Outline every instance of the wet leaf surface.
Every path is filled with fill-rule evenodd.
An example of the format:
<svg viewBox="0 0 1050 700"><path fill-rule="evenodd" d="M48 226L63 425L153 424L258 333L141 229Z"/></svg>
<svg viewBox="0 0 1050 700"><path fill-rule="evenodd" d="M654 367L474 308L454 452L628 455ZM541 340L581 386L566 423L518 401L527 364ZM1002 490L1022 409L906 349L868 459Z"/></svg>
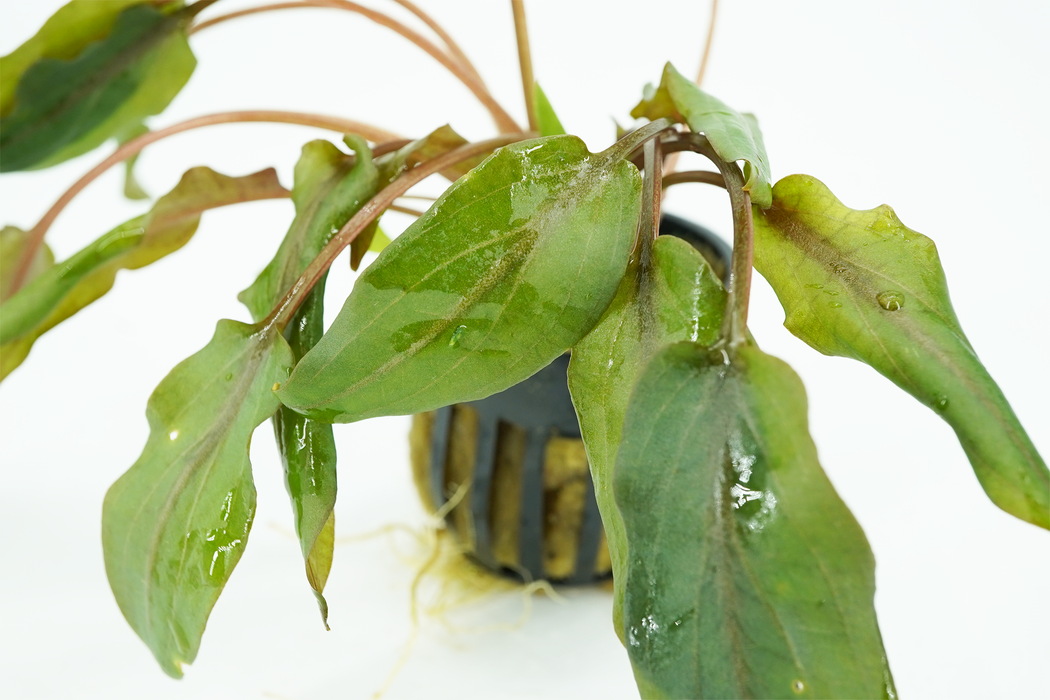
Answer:
<svg viewBox="0 0 1050 700"><path fill-rule="evenodd" d="M650 698L895 697L874 610L874 560L864 534L823 473L808 431L806 395L799 379L786 364L750 346L740 349L729 365L722 354L685 341L661 350L646 367L630 399L614 476L615 498L623 516L629 548L624 597L624 621L627 647L643 697Z"/></svg>
<svg viewBox="0 0 1050 700"><path fill-rule="evenodd" d="M688 339L706 345L714 343L718 338L726 297L725 291L703 256L682 239L661 235L653 244L651 261L644 266L639 259L632 261L611 304L595 328L573 348L568 373L569 386L580 424L612 562L614 587L614 625L622 637L622 583L625 579L627 555L623 523L613 498L613 467L629 398L638 376L652 355L664 345Z"/></svg>
<svg viewBox="0 0 1050 700"><path fill-rule="evenodd" d="M998 386L984 368L960 327L949 298L946 279L933 241L903 225L888 205L861 212L844 206L818 179L795 174L776 183L772 207L764 212L755 209L755 267L772 285L786 311L785 327L823 354L848 357L865 362L940 415L953 427L986 493L1003 511L1050 530L1050 473Z"/></svg>
<svg viewBox="0 0 1050 700"><path fill-rule="evenodd" d="M149 647L165 672L174 677L182 676L181 664L194 661L209 614L245 548L257 504L248 451L253 430L279 407L272 388L287 377L293 362L291 351L275 327L263 328L222 320L208 346L175 367L153 392L146 409L151 434L138 461L109 489L103 505L102 538L107 575L116 600L129 624Z"/></svg>
<svg viewBox="0 0 1050 700"><path fill-rule="evenodd" d="M292 198L296 208L296 215L276 255L252 285L239 296L256 321L261 321L280 300L333 235L371 198L377 188L378 172L367 144L357 137L349 136L345 140L356 151L356 157L346 154L328 141L318 140L307 143L296 166ZM336 449L331 425L309 419L283 406L273 415L272 422L285 473L285 484L291 500L296 532L300 542L308 580L315 593L326 627L328 607L322 594L333 557L334 506L337 492ZM325 281L323 277L289 322L284 332L296 362L307 353L323 335L323 306Z"/></svg>
<svg viewBox="0 0 1050 700"><path fill-rule="evenodd" d="M400 235L358 279L353 291L328 333L300 363L279 395L285 404L312 417L346 423L374 416L415 413L458 402L479 399L518 383L570 348L593 327L613 297L627 264L640 210L640 176L620 155L590 154L578 138L563 136L523 142L502 149L450 188L421 218Z"/></svg>

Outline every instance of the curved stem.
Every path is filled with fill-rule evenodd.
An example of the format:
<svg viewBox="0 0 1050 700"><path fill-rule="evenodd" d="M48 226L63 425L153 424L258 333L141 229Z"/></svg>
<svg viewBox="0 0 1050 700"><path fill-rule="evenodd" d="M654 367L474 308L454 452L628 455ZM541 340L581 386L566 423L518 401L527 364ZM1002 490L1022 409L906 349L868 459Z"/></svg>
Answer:
<svg viewBox="0 0 1050 700"><path fill-rule="evenodd" d="M195 118L156 131L148 132L122 145L108 157L73 184L56 202L29 232L26 243L15 269L8 291L8 297L20 288L46 233L54 221L69 203L88 185L111 167L135 155L147 146L175 134L210 125L229 123L258 122L295 124L315 127L343 133L356 133L373 142L404 141L400 136L386 130L356 121L321 115L294 112L257 110L219 113Z"/></svg>
<svg viewBox="0 0 1050 700"><path fill-rule="evenodd" d="M521 128L493 97L478 77L423 36L403 24L384 14L346 0L300 0L296 2L285 2L245 9L216 17L200 23L191 29L191 33L237 17L275 10L303 8L307 7L341 9L359 14L394 31L407 39L430 55L447 69L467 87L488 110L501 133L521 132Z"/></svg>
<svg viewBox="0 0 1050 700"><path fill-rule="evenodd" d="M434 20L420 8L408 0L392 0L408 10L425 24L443 41L451 54L484 86L484 82L476 68L466 55L448 33Z"/></svg>
<svg viewBox="0 0 1050 700"><path fill-rule="evenodd" d="M354 215L329 241L262 323L267 327L275 323L281 331L342 250L347 246L385 210L412 187L431 175L457 164L511 143L534 137L532 132L518 132L479 142L464 145L408 170L397 179L379 192Z"/></svg>
<svg viewBox="0 0 1050 700"><path fill-rule="evenodd" d="M686 171L682 172L672 173L663 177L662 183L664 189L676 184L687 183L700 183L714 185L719 187L726 188L725 178L719 173L710 171Z"/></svg>
<svg viewBox="0 0 1050 700"><path fill-rule="evenodd" d="M524 96L528 116L529 130L538 131L538 122L535 104L535 82L531 58L531 52L527 28L524 4L524 0L511 0L514 19L515 29Z"/></svg>
<svg viewBox="0 0 1050 700"><path fill-rule="evenodd" d="M695 81L697 86L701 86L704 78L712 46L716 23L718 8L718 0L712 0L711 10L708 33L706 39L701 61Z"/></svg>
<svg viewBox="0 0 1050 700"><path fill-rule="evenodd" d="M715 29L718 10L718 0L712 0L709 27L700 64L697 75L694 82L698 87L702 85L705 75L712 46ZM665 171L669 175L675 172L679 156L676 152L668 157L665 167Z"/></svg>
<svg viewBox="0 0 1050 700"><path fill-rule="evenodd" d="M422 216L425 212L410 208L394 204L387 206L387 210L406 214L418 217Z"/></svg>
<svg viewBox="0 0 1050 700"><path fill-rule="evenodd" d="M729 351L747 342L747 320L753 262L753 226L750 196L744 189L744 179L739 167L734 163L726 163L711 147L706 137L694 133L679 135L680 143L708 158L719 169L730 197L734 226L734 239L729 293L721 331L721 341L727 344Z"/></svg>

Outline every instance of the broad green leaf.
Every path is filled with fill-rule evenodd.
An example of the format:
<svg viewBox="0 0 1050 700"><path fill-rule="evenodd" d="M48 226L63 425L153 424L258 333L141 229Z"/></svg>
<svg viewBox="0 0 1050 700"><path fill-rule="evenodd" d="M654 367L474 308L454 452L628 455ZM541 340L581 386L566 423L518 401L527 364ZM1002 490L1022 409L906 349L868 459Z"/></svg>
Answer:
<svg viewBox="0 0 1050 700"><path fill-rule="evenodd" d="M550 136L567 134L544 92L538 83L534 83L534 100L539 132L541 136Z"/></svg>
<svg viewBox="0 0 1050 700"><path fill-rule="evenodd" d="M327 141L319 140L306 143L296 167L292 197L297 214L276 255L253 284L239 296L257 322L262 320L287 292L328 241L376 191L378 174L366 141L349 135L346 142L356 151L356 158L346 154ZM327 604L322 595L332 558L333 536L323 534L334 526L333 510L336 498L336 449L331 425L311 420L282 406L273 417L273 427L285 470L285 484L290 496L308 579L314 591L327 628ZM296 362L323 336L323 304L325 281L323 277L287 325L285 334Z"/></svg>
<svg viewBox="0 0 1050 700"><path fill-rule="evenodd" d="M150 4L137 4L122 10L104 39L85 46L81 52L68 60L41 58L22 73L15 90L14 107L0 121L0 146L4 154L0 169L4 172L46 167L89 151L166 107L187 81L197 64L188 44L185 29L190 19L211 1L205 0L168 14Z"/></svg>
<svg viewBox="0 0 1050 700"><path fill-rule="evenodd" d="M562 136L521 142L502 149L449 188L430 209L393 242L359 278L332 327L299 364L278 395L286 405L309 416L335 422L350 422L374 416L417 413L457 402L482 398L522 381L574 345L596 324L617 290L633 244L640 208L640 177L635 167L623 159L619 149L592 155L577 137Z"/></svg>
<svg viewBox="0 0 1050 700"><path fill-rule="evenodd" d="M761 133L754 115L739 113L699 88L694 82L681 75L671 64L667 62L659 88L647 86L643 100L631 111L631 116L653 120L663 117L672 118L684 122L695 132L704 134L717 154L727 162L744 161L745 190L749 192L754 203L764 210L771 204L771 173Z"/></svg>
<svg viewBox="0 0 1050 700"><path fill-rule="evenodd" d="M651 263L643 266L639 260L632 261L612 302L595 328L573 348L568 371L569 386L578 415L612 563L614 590L614 627L622 637L622 598L627 554L623 523L613 498L613 468L629 397L639 374L651 356L663 345L688 339L707 346L717 341L726 298L725 291L703 256L683 240L669 236L659 236L653 245Z"/></svg>
<svg viewBox="0 0 1050 700"><path fill-rule="evenodd" d="M208 616L244 550L255 511L256 497L248 451L253 430L280 406L271 388L286 378L293 362L291 351L274 326L266 328L222 320L208 346L175 367L153 392L146 409L151 434L140 458L108 491L103 505L102 539L107 575L115 597L127 621L154 654L164 671L175 678L182 676L181 664L194 661Z"/></svg>
<svg viewBox="0 0 1050 700"><path fill-rule="evenodd" d="M844 206L818 179L796 174L776 183L771 209L755 212L755 267L772 285L786 311L785 327L823 354L848 357L865 362L940 415L954 429L984 490L995 504L1012 515L1050 530L1050 472L996 384L982 365L963 332L951 304L946 279L932 240L904 226L888 205L861 212Z"/></svg>
<svg viewBox="0 0 1050 700"><path fill-rule="evenodd" d="M41 59L71 60L77 57L86 46L107 37L118 15L129 6L143 4L149 0L72 0L51 16L34 36L9 54L0 58L0 116L6 116L14 108L16 88L22 76L28 68Z"/></svg>
<svg viewBox="0 0 1050 700"><path fill-rule="evenodd" d="M624 616L628 650L643 698L891 698L895 695L874 611L874 559L862 530L821 470L807 424L807 402L801 382L786 364L750 346L739 350L729 365L722 354L685 341L662 349L645 368L631 396L614 473L615 498L624 519L629 555L624 595Z"/></svg>
<svg viewBox="0 0 1050 700"><path fill-rule="evenodd" d="M135 177L134 169L141 153L137 153L124 161L125 178L123 192L126 198L134 200L150 199L150 197ZM141 123L127 129L117 136L118 144L122 145L142 135L149 133L149 129Z"/></svg>
<svg viewBox="0 0 1050 700"><path fill-rule="evenodd" d="M149 213L124 223L60 264L51 266L4 303L0 317L0 380L20 364L38 337L105 294L113 286L118 270L141 268L182 247L195 233L202 212L208 209L246 201L287 197L289 192L280 185L273 169L241 177L228 177L205 167L188 170L174 189L157 201Z"/></svg>
<svg viewBox="0 0 1050 700"><path fill-rule="evenodd" d="M0 300L7 297L11 278L20 259L26 240L27 235L25 231L13 226L5 226L0 232ZM26 281L30 281L40 275L54 264L54 257L52 252L46 244L42 244L37 250L26 276Z"/></svg>

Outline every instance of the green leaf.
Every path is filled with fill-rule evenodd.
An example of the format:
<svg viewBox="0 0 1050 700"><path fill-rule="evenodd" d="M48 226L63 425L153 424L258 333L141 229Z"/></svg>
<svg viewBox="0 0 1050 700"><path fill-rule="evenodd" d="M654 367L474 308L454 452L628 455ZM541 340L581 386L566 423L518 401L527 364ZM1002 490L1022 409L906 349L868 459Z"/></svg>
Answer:
<svg viewBox="0 0 1050 700"><path fill-rule="evenodd" d="M182 675L181 664L193 662L210 612L243 552L255 512L256 496L247 449L254 429L280 406L271 388L286 378L293 362L292 353L275 327L261 328L223 319L208 346L175 367L152 394L146 409L151 433L140 459L108 490L103 506L102 539L107 574L115 597L127 621L149 647L165 672L176 678Z"/></svg>
<svg viewBox="0 0 1050 700"><path fill-rule="evenodd" d="M522 142L502 149L449 188L431 208L390 245L360 277L334 324L314 349L304 357L279 395L283 403L309 416L336 422L349 422L380 415L417 413L457 402L482 398L520 382L575 345L596 323L614 295L627 264L640 213L640 175L616 150L594 155L576 137L560 136Z"/></svg>
<svg viewBox="0 0 1050 700"><path fill-rule="evenodd" d="M319 140L306 143L296 167L292 197L297 213L277 253L255 282L239 296L257 322L262 320L281 299L333 235L372 197L377 188L378 172L366 142L355 136L347 136L346 141L356 152L356 157L345 154L328 141ZM308 579L315 593L327 628L327 604L322 595L332 558L334 517L333 513L336 497L336 450L331 424L314 421L283 407L273 416L273 427L285 470L285 484L290 496ZM287 325L285 334L296 362L302 358L323 335L323 304L325 281L323 277Z"/></svg>
<svg viewBox="0 0 1050 700"><path fill-rule="evenodd" d="M185 29L190 19L210 2L204 1L168 14L148 4L137 4L127 8L119 15L105 38L85 46L75 57L70 59L40 58L22 73L15 90L14 107L0 121L0 146L4 154L0 169L4 172L46 167L92 150L108 139L141 122L146 117L161 112L181 89L194 70L196 62L188 44Z"/></svg>
<svg viewBox="0 0 1050 700"><path fill-rule="evenodd" d="M718 155L727 162L744 161L745 190L749 192L754 203L764 210L771 204L771 174L762 136L755 117L749 114L740 114L716 98L704 92L693 82L681 75L671 64L667 62L659 88L654 89L648 85L642 101L632 110L631 116L653 120L665 117L685 122L693 131L705 135Z"/></svg>
<svg viewBox="0 0 1050 700"><path fill-rule="evenodd" d="M271 420L284 467L286 488L291 500L296 529L305 563L307 577L318 603L324 625L327 630L328 604L322 595L332 563L334 544L334 507L337 493L336 448L331 424L314 421L281 405ZM321 279L287 327L285 333L296 362L323 336L323 303L325 280Z"/></svg>
<svg viewBox="0 0 1050 700"><path fill-rule="evenodd" d="M534 83L534 100L539 132L541 136L550 136L567 134L539 83Z"/></svg>
<svg viewBox="0 0 1050 700"><path fill-rule="evenodd" d="M861 212L844 206L818 179L796 174L776 183L771 209L755 212L755 267L772 285L786 311L785 327L823 354L848 357L865 362L940 415L953 427L986 493L1003 511L1050 530L1050 473L1002 393L981 363L962 330L950 302L946 279L932 240L904 226L888 205Z"/></svg>
<svg viewBox="0 0 1050 700"><path fill-rule="evenodd" d="M87 45L106 39L118 15L129 6L143 4L149 0L72 0L51 16L34 36L9 54L0 58L0 116L7 116L15 106L15 92L21 78L28 68L41 59L54 59L68 61L77 57Z"/></svg>
<svg viewBox="0 0 1050 700"><path fill-rule="evenodd" d="M627 552L623 523L613 497L613 467L630 394L643 367L657 350L671 342L691 340L707 346L718 339L726 295L719 280L701 254L683 240L669 236L659 236L653 246L651 263L643 266L639 260L632 261L612 302L595 328L573 348L568 371L569 386L578 415L612 563L614 590L614 627L622 637L622 604Z"/></svg>
<svg viewBox="0 0 1050 700"><path fill-rule="evenodd" d="M195 233L202 211L244 201L287 197L289 192L280 185L273 168L242 177L228 177L205 167L188 170L174 189L157 201L150 212L120 225L59 265L52 266L23 287L19 292L3 303L0 323L0 380L20 364L38 337L105 294L113 286L118 270L141 268L182 247Z"/></svg>
<svg viewBox="0 0 1050 700"><path fill-rule="evenodd" d="M863 532L822 471L808 429L806 395L799 379L786 364L750 346L740 349L731 364L724 364L723 355L687 341L664 348L645 368L632 395L614 473L615 497L625 523L629 555L624 600L627 647L640 689L645 698L895 698L874 609L874 559Z"/></svg>
<svg viewBox="0 0 1050 700"><path fill-rule="evenodd" d="M383 251L391 242L390 238L385 233L382 228L377 226L375 230L373 238L367 251L379 253Z"/></svg>
<svg viewBox="0 0 1050 700"><path fill-rule="evenodd" d="M358 157L347 155L328 141L318 140L306 143L295 169L295 180L292 196L296 209L296 216L276 255L251 286L237 297L247 306L256 321L264 318L331 238L375 193L378 180L377 167L372 163L371 152L364 140L354 136L347 136L347 142L358 152Z"/></svg>
<svg viewBox="0 0 1050 700"><path fill-rule="evenodd" d="M7 297L11 277L14 273L25 245L27 236L26 232L14 226L5 226L0 232L0 300ZM26 282L30 281L40 275L54 264L54 257L52 252L46 244L42 244L37 251L26 275Z"/></svg>
<svg viewBox="0 0 1050 700"><path fill-rule="evenodd" d="M381 187L384 187L408 169L470 143L447 125L443 125L427 136L412 142L398 150L377 159L377 164L381 172ZM489 154L481 154L441 171L442 175L451 181L455 181L484 161Z"/></svg>

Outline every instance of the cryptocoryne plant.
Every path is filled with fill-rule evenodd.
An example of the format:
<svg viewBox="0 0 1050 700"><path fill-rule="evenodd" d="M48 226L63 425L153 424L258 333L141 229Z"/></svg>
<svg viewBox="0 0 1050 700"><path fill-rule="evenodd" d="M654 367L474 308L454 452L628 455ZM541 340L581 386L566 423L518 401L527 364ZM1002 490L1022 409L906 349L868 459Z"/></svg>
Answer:
<svg viewBox="0 0 1050 700"><path fill-rule="evenodd" d="M270 418L284 463L309 584L326 619L323 591L333 557L336 456L331 424L422 412L502 392L571 350L569 383L587 451L614 572L614 621L644 697L896 697L874 610L874 560L863 532L822 471L808 430L805 389L787 364L762 352L746 326L752 268L768 279L784 307L788 330L820 352L866 362L951 424L991 502L1018 518L1050 530L1050 477L1047 467L959 327L933 241L903 225L889 206L863 211L847 208L816 178L795 174L773 184L758 121L727 106L668 64L657 87L648 86L632 115L645 122L597 154L564 130L532 76L522 2L513 1L529 123L526 131L492 98L474 67L445 32L408 0L396 0L434 30L444 48L379 12L342 0L297 0L198 19L217 0L73 0L0 64L0 168L5 172L48 167L118 139L117 150L73 186L31 231L5 227L0 240L0 377L16 369L40 336L107 293L120 269L139 269L179 249L193 236L203 211L239 202L291 197L297 213L272 261L240 296L255 323L220 320L210 343L170 371L148 401L150 437L138 461L110 488L103 507L102 533L107 575L121 611L170 676L194 660L210 612L243 552L256 510L248 443L255 428ZM142 120L164 110L196 68L187 38L196 31L255 12L314 6L359 12L409 38L454 73L489 110L500 135L471 144L446 126L415 140L347 119L275 110L213 114L149 132ZM138 152L169 135L212 124L251 121L305 124L343 133L344 149L323 139L305 144L289 192L271 169L239 178L196 167L144 214L120 225L68 259L57 263L42 239L71 198L106 169L125 161L127 195L142 198L131 169ZM663 189L684 182L702 182L727 190L735 227L728 289L701 254L679 239L658 235ZM378 218L434 173L452 185L393 243L378 228ZM368 250L382 251L363 271L330 329L321 325L327 268L347 246L355 270ZM715 170L674 172L675 152L705 155Z"/></svg>

